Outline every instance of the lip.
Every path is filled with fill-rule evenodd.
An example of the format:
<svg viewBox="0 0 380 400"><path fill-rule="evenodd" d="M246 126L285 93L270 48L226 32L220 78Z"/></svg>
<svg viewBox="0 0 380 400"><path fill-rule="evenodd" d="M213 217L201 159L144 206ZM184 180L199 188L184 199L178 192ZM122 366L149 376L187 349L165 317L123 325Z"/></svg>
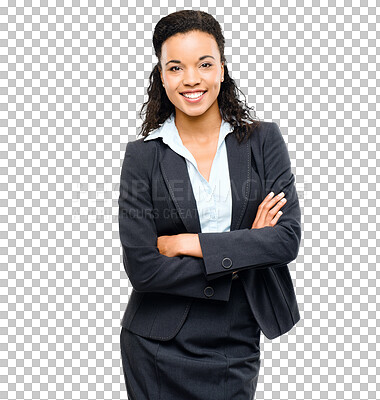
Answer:
<svg viewBox="0 0 380 400"><path fill-rule="evenodd" d="M207 90L201 89L196 89L192 90L187 90L179 93L182 93L180 94L189 93L204 92L208 91Z"/></svg>
<svg viewBox="0 0 380 400"><path fill-rule="evenodd" d="M190 103L197 103L201 101L204 97L206 95L207 91L203 91L205 92L199 97L195 99L191 99L186 97L182 95L182 93L190 93L199 92L202 90L195 90L197 91L187 92L182 92L181 94L182 96L184 100Z"/></svg>

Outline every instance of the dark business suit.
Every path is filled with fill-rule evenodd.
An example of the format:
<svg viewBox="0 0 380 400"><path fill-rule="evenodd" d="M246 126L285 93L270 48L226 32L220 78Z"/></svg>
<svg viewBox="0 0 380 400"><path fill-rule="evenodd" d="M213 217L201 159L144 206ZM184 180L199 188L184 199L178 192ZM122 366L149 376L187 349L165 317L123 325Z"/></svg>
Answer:
<svg viewBox="0 0 380 400"><path fill-rule="evenodd" d="M238 272L246 293L251 310L264 335L269 339L273 339L289 331L301 319L288 264L297 257L301 238L301 214L287 147L277 124L268 122L261 122L259 127L254 130L248 140L239 144L233 132L225 137L230 172L232 203L232 218L230 232L214 233L201 233L199 218L185 159L170 149L161 139L144 142L142 138L127 144L121 175L119 206L119 229L125 269L133 288L121 325L130 331L143 337L164 341L170 340L178 333L186 318L194 299L229 301L233 270ZM157 246L157 237L163 235L173 235L186 232L199 234L203 258L188 256L168 257L159 253ZM271 190L276 195L283 191L288 202L280 209L284 212L275 226L258 229L250 229L257 213L258 206Z"/></svg>

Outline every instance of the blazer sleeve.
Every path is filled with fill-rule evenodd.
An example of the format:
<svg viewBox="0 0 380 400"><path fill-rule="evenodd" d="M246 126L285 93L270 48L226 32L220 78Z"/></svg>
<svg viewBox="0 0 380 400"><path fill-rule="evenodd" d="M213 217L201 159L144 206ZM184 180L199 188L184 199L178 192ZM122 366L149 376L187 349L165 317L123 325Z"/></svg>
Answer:
<svg viewBox="0 0 380 400"><path fill-rule="evenodd" d="M118 220L119 224L119 234L122 247L124 268L134 289L139 292L156 292L207 299L203 290L210 285L204 272L204 263L202 258L183 256L169 257L160 253L157 247L157 232L154 219L155 213L153 207L149 169L152 169L152 154L143 149L138 140L127 144L123 163L121 171ZM228 301L231 284L231 279L213 280L214 293L211 299Z"/></svg>
<svg viewBox="0 0 380 400"><path fill-rule="evenodd" d="M298 197L294 183L295 178L291 170L291 164L287 147L277 124L272 122L263 139L263 159L265 182L265 195L272 191L276 195L283 191L288 202L280 208L283 213L274 227L267 226L259 229L243 229L218 233L198 233L204 261L207 279L214 279L232 272L252 268L261 268L277 264L286 264L297 258L301 239L301 215Z"/></svg>

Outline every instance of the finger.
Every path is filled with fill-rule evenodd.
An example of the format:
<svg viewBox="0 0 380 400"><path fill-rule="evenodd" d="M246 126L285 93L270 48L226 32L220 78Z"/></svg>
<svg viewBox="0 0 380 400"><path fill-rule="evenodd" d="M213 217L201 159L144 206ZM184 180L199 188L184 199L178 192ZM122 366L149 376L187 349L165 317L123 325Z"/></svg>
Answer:
<svg viewBox="0 0 380 400"><path fill-rule="evenodd" d="M280 200L285 196L284 192L281 192L275 196L269 201L266 203L267 207L271 208Z"/></svg>
<svg viewBox="0 0 380 400"><path fill-rule="evenodd" d="M278 211L277 213L270 223L271 226L274 226L277 222L283 213L282 211Z"/></svg>
<svg viewBox="0 0 380 400"><path fill-rule="evenodd" d="M281 207L283 207L286 203L286 198L282 198L281 200L276 203L276 205L269 209L266 206L265 209L266 213L265 216L266 222L270 222L275 216Z"/></svg>
<svg viewBox="0 0 380 400"><path fill-rule="evenodd" d="M263 210L263 209L268 202L273 198L274 194L274 192L270 192L263 200L261 204L260 202L256 216L255 221L258 221L261 217Z"/></svg>
<svg viewBox="0 0 380 400"><path fill-rule="evenodd" d="M283 197L284 193L282 192L276 196L271 200L264 205L262 210L261 217L262 218L264 219L266 224L269 224L275 216L281 207L286 203L286 199Z"/></svg>
<svg viewBox="0 0 380 400"><path fill-rule="evenodd" d="M279 202L284 196L284 192L280 192L279 194L274 197L274 192L272 191L267 195L259 206L257 212L254 222L253 221L252 226L259 224L270 224L270 223L280 208L286 203L286 198L284 202Z"/></svg>
<svg viewBox="0 0 380 400"><path fill-rule="evenodd" d="M280 208L286 203L286 199L284 198L283 198L273 207L270 209L265 209L262 215L264 216L265 214L265 222L266 224L270 224L271 222L276 216L279 211ZM266 214L265 212L266 210Z"/></svg>
<svg viewBox="0 0 380 400"><path fill-rule="evenodd" d="M281 200L277 202L277 203L272 209L273 212L276 213L280 210L280 208L284 206L286 204L287 200L286 198L282 198Z"/></svg>

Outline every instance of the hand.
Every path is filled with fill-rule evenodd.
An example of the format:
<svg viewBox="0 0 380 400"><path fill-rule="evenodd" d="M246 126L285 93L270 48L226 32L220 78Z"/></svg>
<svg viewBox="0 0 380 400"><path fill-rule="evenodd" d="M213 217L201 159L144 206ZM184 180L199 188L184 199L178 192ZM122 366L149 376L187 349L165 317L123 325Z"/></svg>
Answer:
<svg viewBox="0 0 380 400"><path fill-rule="evenodd" d="M157 239L157 246L158 248L160 253L169 257L173 257L177 256L181 254L180 249L181 249L180 234L178 235L173 235L169 236L167 235L159 236Z"/></svg>
<svg viewBox="0 0 380 400"><path fill-rule="evenodd" d="M159 236L157 240L157 246L160 253L169 257L173 257L181 255L186 255L196 257L203 258L202 250L201 248L198 234L188 233L179 234L170 236Z"/></svg>
<svg viewBox="0 0 380 400"><path fill-rule="evenodd" d="M258 229L267 226L274 226L282 214L282 211L278 211L286 202L286 198L282 199L285 201L279 201L283 198L284 194L282 191L281 193L274 197L270 194L268 194L260 205L259 205L256 217L252 225L251 229Z"/></svg>

